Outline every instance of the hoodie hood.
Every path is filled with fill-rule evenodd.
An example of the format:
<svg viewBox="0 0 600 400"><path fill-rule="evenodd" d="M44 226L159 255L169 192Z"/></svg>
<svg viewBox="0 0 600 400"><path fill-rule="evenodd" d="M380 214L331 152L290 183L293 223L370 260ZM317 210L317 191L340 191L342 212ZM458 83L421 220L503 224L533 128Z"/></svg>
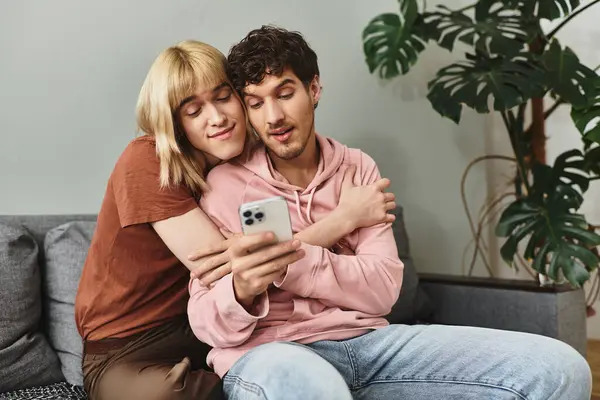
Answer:
<svg viewBox="0 0 600 400"><path fill-rule="evenodd" d="M295 202L298 215L305 225L309 225L315 222L311 219L311 213L312 205L315 193L322 184L336 174L343 162L347 147L344 145L332 139L316 134L316 138L320 151L320 157L316 175L307 187L303 188L291 184L280 174L275 170L264 146L260 146L242 166L261 178L270 185L278 190L282 196ZM306 203L306 207L302 207L302 203ZM304 212L300 211L304 208Z"/></svg>

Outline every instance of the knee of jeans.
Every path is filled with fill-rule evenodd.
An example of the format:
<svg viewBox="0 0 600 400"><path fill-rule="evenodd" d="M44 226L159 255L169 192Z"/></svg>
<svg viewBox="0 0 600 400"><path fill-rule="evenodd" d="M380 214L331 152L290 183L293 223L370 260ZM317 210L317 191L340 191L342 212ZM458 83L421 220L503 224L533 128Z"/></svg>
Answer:
<svg viewBox="0 0 600 400"><path fill-rule="evenodd" d="M541 346L535 349L540 354L540 366L543 365L542 374L546 374L548 383L554 384L558 392L573 393L580 393L585 396L591 392L592 380L591 370L589 364L583 356L571 346L559 340L550 339L545 346ZM580 398L578 397L569 397L572 398Z"/></svg>
<svg viewBox="0 0 600 400"><path fill-rule="evenodd" d="M229 372L223 379L225 392L231 397L231 391L250 391L261 394L266 398L281 398L292 399L290 393L297 393L300 399L351 399L349 388L343 377L333 366L310 349L304 346L291 343L271 343L257 347L244 356Z"/></svg>

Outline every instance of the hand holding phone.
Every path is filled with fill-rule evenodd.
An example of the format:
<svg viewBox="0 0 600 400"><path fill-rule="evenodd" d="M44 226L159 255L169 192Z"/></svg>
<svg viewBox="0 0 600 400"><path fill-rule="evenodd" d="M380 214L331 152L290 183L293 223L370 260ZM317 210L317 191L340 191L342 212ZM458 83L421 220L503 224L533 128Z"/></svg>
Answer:
<svg viewBox="0 0 600 400"><path fill-rule="evenodd" d="M246 309L250 311L255 298L266 291L273 281L281 278L287 269L288 265L304 257L304 251L300 249L300 241L293 240L293 234L289 212L285 199L279 196L243 204L239 209L239 216L244 236L232 250L232 265L234 290L237 299ZM269 243L265 246L265 235L273 235Z"/></svg>

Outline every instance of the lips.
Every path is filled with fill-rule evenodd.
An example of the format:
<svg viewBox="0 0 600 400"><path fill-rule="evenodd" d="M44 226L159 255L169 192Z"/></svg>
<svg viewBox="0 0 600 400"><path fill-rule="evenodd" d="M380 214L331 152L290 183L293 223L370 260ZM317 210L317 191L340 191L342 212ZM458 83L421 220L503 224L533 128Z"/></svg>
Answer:
<svg viewBox="0 0 600 400"><path fill-rule="evenodd" d="M294 128L288 127L284 127L273 130L272 130L268 133L271 135L279 135L287 133L287 132L292 130Z"/></svg>
<svg viewBox="0 0 600 400"><path fill-rule="evenodd" d="M270 132L270 135L276 140L280 142L284 142L288 140L292 133L294 128L279 128L281 129L274 130Z"/></svg>
<svg viewBox="0 0 600 400"><path fill-rule="evenodd" d="M233 129L234 129L235 125L232 125L232 126L226 129L220 131L212 135L209 135L209 139L225 140L231 137Z"/></svg>

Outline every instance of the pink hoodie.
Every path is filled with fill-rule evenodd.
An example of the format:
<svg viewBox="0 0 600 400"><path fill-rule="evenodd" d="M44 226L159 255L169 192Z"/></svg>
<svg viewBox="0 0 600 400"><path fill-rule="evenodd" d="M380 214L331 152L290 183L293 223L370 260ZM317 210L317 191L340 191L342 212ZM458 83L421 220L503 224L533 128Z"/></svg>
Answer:
<svg viewBox="0 0 600 400"><path fill-rule="evenodd" d="M249 314L235 299L231 274L223 278L210 290L195 280L190 282L188 312L191 327L197 337L214 348L209 354L207 361L222 378L245 352L261 344L278 341L309 343L322 340L340 340L355 337L388 324L383 317L389 313L399 294L402 281L403 265L398 256L390 223L354 231L345 240L355 252L355 256L337 255L321 247L304 244L305 258L289 266L286 276L258 299L255 309ZM264 148L259 148L244 164L230 163L218 166L209 173L207 179L212 190L203 195L200 206L223 231L242 232L237 210L242 203L280 195L287 198L294 232L298 232L324 217L337 206L344 172L351 165L356 165L362 184L369 184L380 178L377 166L371 158L359 150L349 148L331 139L316 136L322 153L316 176L306 190L292 185L274 170Z"/></svg>

